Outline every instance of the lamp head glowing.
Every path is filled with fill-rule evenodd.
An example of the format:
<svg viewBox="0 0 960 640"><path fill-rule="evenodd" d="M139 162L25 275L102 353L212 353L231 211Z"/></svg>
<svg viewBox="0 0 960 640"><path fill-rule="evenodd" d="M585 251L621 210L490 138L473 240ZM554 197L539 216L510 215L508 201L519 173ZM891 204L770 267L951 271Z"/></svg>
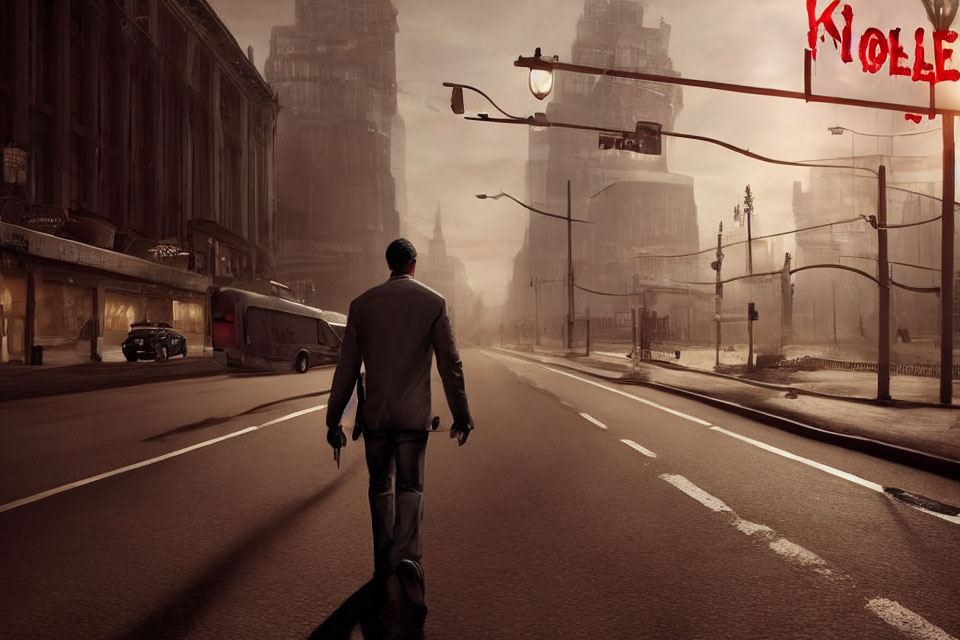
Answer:
<svg viewBox="0 0 960 640"><path fill-rule="evenodd" d="M537 99L543 100L552 92L553 84L552 66L548 63L560 60L557 56L543 56L539 47L535 49L534 59L540 63L546 63L541 66L536 64L530 67L529 78L529 87L532 93Z"/></svg>
<svg viewBox="0 0 960 640"><path fill-rule="evenodd" d="M531 69L529 75L529 86L532 94L539 100L543 100L551 93L553 85L553 78L552 71L544 69Z"/></svg>

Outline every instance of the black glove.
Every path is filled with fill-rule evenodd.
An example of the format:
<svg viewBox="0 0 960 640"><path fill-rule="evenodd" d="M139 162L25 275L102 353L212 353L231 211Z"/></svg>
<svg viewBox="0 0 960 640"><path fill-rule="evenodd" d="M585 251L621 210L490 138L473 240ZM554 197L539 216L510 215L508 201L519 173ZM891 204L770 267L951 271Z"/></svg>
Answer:
<svg viewBox="0 0 960 640"><path fill-rule="evenodd" d="M469 436L469 434L474 428L472 422L468 422L466 425L455 423L450 427L450 438L458 438L458 446L463 446L466 442Z"/></svg>
<svg viewBox="0 0 960 640"><path fill-rule="evenodd" d="M347 442L347 438L341 425L333 428L328 428L327 439L328 444L335 450L345 447Z"/></svg>

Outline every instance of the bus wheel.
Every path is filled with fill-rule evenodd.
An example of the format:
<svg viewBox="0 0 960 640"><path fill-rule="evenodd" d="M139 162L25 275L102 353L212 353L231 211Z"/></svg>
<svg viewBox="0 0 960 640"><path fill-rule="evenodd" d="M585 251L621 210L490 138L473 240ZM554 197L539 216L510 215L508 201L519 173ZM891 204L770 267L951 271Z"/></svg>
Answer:
<svg viewBox="0 0 960 640"><path fill-rule="evenodd" d="M297 373L306 373L309 367L309 356L305 353L299 353L295 361L294 367Z"/></svg>

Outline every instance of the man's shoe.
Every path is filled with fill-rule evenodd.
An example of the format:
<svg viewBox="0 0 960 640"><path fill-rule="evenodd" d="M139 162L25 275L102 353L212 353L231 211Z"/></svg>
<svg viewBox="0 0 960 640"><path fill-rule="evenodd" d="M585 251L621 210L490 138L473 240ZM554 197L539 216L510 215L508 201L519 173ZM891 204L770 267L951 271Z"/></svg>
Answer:
<svg viewBox="0 0 960 640"><path fill-rule="evenodd" d="M415 606L425 609L425 587L423 570L420 564L413 560L405 559L400 561L396 569L396 575L407 597Z"/></svg>

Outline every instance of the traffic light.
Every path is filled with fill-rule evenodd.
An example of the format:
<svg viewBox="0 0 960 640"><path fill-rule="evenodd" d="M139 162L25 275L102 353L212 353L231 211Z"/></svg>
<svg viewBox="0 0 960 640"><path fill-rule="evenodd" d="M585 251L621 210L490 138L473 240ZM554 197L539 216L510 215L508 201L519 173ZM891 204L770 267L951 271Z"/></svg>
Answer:
<svg viewBox="0 0 960 640"><path fill-rule="evenodd" d="M759 319L759 315L755 308L755 303L749 301L748 306L748 321L756 321Z"/></svg>
<svg viewBox="0 0 960 640"><path fill-rule="evenodd" d="M451 108L454 114L464 114L464 100L462 87L458 86L453 86L451 96Z"/></svg>
<svg viewBox="0 0 960 640"><path fill-rule="evenodd" d="M636 138L639 143L639 147L636 152L653 155L661 155L661 133L662 127L660 123L641 121L636 123Z"/></svg>
<svg viewBox="0 0 960 640"><path fill-rule="evenodd" d="M604 133L599 134L599 148L604 150L614 149L652 155L661 155L661 124L652 122L637 122L635 133L612 134Z"/></svg>

